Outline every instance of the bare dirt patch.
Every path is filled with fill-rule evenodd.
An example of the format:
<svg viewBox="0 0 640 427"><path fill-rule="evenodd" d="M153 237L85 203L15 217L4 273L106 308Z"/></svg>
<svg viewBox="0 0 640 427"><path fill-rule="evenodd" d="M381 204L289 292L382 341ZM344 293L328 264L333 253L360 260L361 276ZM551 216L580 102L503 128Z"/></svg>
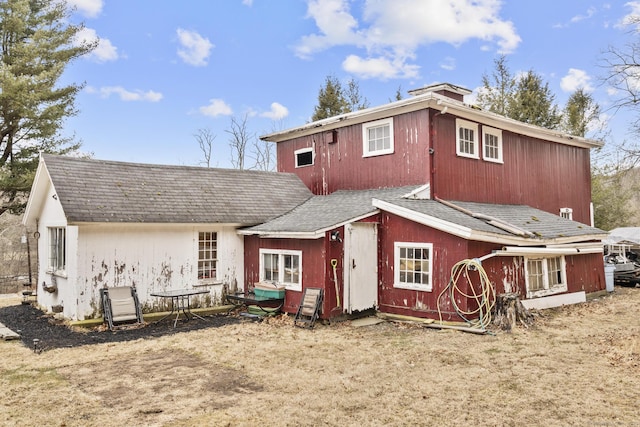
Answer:
<svg viewBox="0 0 640 427"><path fill-rule="evenodd" d="M279 317L260 323L235 323L126 341L91 344L69 348L54 348L36 355L30 347L16 341L0 342L0 425L113 426L131 425L162 426L226 425L233 426L265 425L308 426L504 425L561 426L572 425L633 426L640 420L638 397L640 392L639 339L640 289L616 288L615 293L585 304L543 311L531 328L484 336L453 331L437 331L418 325L385 322L356 329L347 322L304 330L293 326L290 317Z"/></svg>

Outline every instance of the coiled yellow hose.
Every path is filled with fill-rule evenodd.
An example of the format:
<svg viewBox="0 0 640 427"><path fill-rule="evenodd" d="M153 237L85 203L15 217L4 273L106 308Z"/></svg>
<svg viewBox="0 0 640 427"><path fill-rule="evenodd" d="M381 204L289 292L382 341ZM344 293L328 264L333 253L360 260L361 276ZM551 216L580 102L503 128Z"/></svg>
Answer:
<svg viewBox="0 0 640 427"><path fill-rule="evenodd" d="M449 290L450 301L456 312L465 322L469 323L472 327L476 327L484 330L491 324L491 313L496 301L496 292L488 277L481 263L478 259L467 259L457 263L452 267L450 280L448 284L441 292L438 297L437 306L440 323L443 324L440 302L444 294ZM470 310L462 310L458 305L455 297L461 297L474 300L477 304L477 308ZM461 276L465 278L470 291L469 293L465 292L459 287L458 283ZM477 271L480 280L480 284L474 284L469 275L469 271ZM478 319L469 319L477 315Z"/></svg>

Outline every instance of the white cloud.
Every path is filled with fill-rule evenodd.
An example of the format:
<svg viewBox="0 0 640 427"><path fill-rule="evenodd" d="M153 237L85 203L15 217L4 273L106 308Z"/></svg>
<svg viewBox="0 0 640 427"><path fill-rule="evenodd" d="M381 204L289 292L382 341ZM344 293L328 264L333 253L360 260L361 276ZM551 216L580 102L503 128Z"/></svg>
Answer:
<svg viewBox="0 0 640 427"><path fill-rule="evenodd" d="M203 37L195 31L190 31L179 28L177 32L178 39L181 46L178 50L178 54L183 60L187 64L195 66L202 66L207 65L207 61L211 51L214 46L208 39Z"/></svg>
<svg viewBox="0 0 640 427"><path fill-rule="evenodd" d="M88 86L87 91L90 93L99 93L101 97L106 98L110 97L113 94L117 95L122 101L139 101L156 102L160 101L163 97L162 93L151 91L144 92L139 90L133 91L127 90L120 86L108 86L97 89Z"/></svg>
<svg viewBox="0 0 640 427"><path fill-rule="evenodd" d="M253 0L242 0L242 4L250 7L253 5Z"/></svg>
<svg viewBox="0 0 640 427"><path fill-rule="evenodd" d="M597 11L595 7L589 7L585 14L579 14L574 16L566 23L559 23L552 26L555 28L564 28L568 27L572 24L575 24L581 21L589 19L594 16Z"/></svg>
<svg viewBox="0 0 640 427"><path fill-rule="evenodd" d="M432 0L428 2L421 0L388 0L366 1L362 14L362 23L351 14L349 0L308 0L307 17L314 19L319 31L303 37L294 50L300 58L309 58L315 53L336 46L352 46L366 50L366 61L357 55L351 55L342 64L357 69L366 63L379 68L400 67L394 71L388 70L373 72L361 68L367 75L376 76L402 75L413 78L417 66L407 64L407 59L413 59L418 47L439 42L445 42L456 46L473 39L478 39L494 45L500 53L509 53L515 50L521 41L512 22L502 19L499 15L502 2L498 0Z"/></svg>
<svg viewBox="0 0 640 427"><path fill-rule="evenodd" d="M274 120L279 120L284 118L288 116L289 112L287 108L279 103L273 101L270 111L260 114L260 116Z"/></svg>
<svg viewBox="0 0 640 427"><path fill-rule="evenodd" d="M450 71L455 70L456 68L456 62L455 58L450 57L446 57L445 59L440 62L439 66L443 69Z"/></svg>
<svg viewBox="0 0 640 427"><path fill-rule="evenodd" d="M590 7L589 9L588 7L586 14L582 15L577 15L571 18L570 22L572 23L576 23L590 18L596 13L596 9L594 7Z"/></svg>
<svg viewBox="0 0 640 427"><path fill-rule="evenodd" d="M81 13L85 16L90 18L94 18L98 16L101 12L103 7L103 0L67 0L67 6L74 7Z"/></svg>
<svg viewBox="0 0 640 427"><path fill-rule="evenodd" d="M109 39L103 38L99 38L95 30L88 28L83 28L75 35L75 44L91 43L98 42L97 46L87 57L95 60L99 62L104 62L116 60L119 56L116 48Z"/></svg>
<svg viewBox="0 0 640 427"><path fill-rule="evenodd" d="M630 25L634 25L639 26L640 24L640 1L632 1L625 3L625 6L631 9L630 13L624 16L615 26L617 28L624 28Z"/></svg>
<svg viewBox="0 0 640 427"><path fill-rule="evenodd" d="M378 78L384 80L395 78L414 78L418 76L419 66L407 64L402 58L372 57L364 59L356 55L350 55L343 61L342 66L344 70L365 79L370 78Z"/></svg>
<svg viewBox="0 0 640 427"><path fill-rule="evenodd" d="M560 84L562 90L566 92L574 92L581 88L588 92L593 91L593 87L591 84L591 77L583 70L572 68L570 68L567 75L562 78Z"/></svg>
<svg viewBox="0 0 640 427"><path fill-rule="evenodd" d="M333 46L349 44L358 44L363 41L357 31L358 24L355 18L350 14L348 0L308 0L307 18L313 18L321 34L313 34L304 36L296 48L296 54L303 58L308 58L316 52L324 50Z"/></svg>
<svg viewBox="0 0 640 427"><path fill-rule="evenodd" d="M233 114L232 108L221 99L211 99L209 104L205 106L199 108L200 113L206 116L213 117L224 116L228 116Z"/></svg>

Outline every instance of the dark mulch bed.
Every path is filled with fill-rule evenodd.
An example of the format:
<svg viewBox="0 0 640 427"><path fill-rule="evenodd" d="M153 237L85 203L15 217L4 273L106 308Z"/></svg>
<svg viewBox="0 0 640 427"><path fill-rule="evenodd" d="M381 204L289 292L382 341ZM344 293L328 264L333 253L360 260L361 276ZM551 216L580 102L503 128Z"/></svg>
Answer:
<svg viewBox="0 0 640 427"><path fill-rule="evenodd" d="M222 326L240 322L239 318L233 315L220 315L204 316L205 321L195 318L185 322L182 317L173 328L173 317L161 321L133 327L133 325L122 329L111 331L104 327L83 330L68 327L61 321L29 304L22 304L0 308L0 322L13 331L19 334L24 345L37 351L44 351L55 348L74 347L91 344L128 341L163 336L188 331ZM34 347L34 339L39 340L35 349Z"/></svg>

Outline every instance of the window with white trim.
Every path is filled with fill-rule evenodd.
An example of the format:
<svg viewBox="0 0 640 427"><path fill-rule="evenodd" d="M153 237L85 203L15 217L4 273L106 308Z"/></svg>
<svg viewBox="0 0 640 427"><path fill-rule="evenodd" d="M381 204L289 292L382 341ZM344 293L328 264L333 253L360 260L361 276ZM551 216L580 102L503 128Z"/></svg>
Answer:
<svg viewBox="0 0 640 427"><path fill-rule="evenodd" d="M315 156L313 147L308 147L310 148L306 148L295 150L294 155L295 153L295 166L296 168L313 165Z"/></svg>
<svg viewBox="0 0 640 427"><path fill-rule="evenodd" d="M395 242L394 247L394 287L398 288L428 291L432 291L432 271L433 245L429 243L399 242Z"/></svg>
<svg viewBox="0 0 640 427"><path fill-rule="evenodd" d="M502 130L483 126L483 158L485 161L501 163L503 162L502 135Z"/></svg>
<svg viewBox="0 0 640 427"><path fill-rule="evenodd" d="M560 216L563 218L571 220L573 219L572 216L572 212L573 212L572 208L561 208L560 211Z"/></svg>
<svg viewBox="0 0 640 427"><path fill-rule="evenodd" d="M457 137L456 154L460 156L478 159L479 158L478 145L478 125L479 124L460 119L456 119L456 133Z"/></svg>
<svg viewBox="0 0 640 427"><path fill-rule="evenodd" d="M390 154L394 152L393 117L372 122L362 124L363 140L363 157L375 156L379 155Z"/></svg>
<svg viewBox="0 0 640 427"><path fill-rule="evenodd" d="M215 281L217 278L218 255L217 246L217 232L198 232L198 279L202 281Z"/></svg>
<svg viewBox="0 0 640 427"><path fill-rule="evenodd" d="M260 281L266 281L284 285L287 289L301 291L302 289L302 258L302 251L291 250L259 249L260 261Z"/></svg>
<svg viewBox="0 0 640 427"><path fill-rule="evenodd" d="M525 258L525 271L527 295L528 298L535 297L539 297L567 291L566 270L566 265L564 255L559 257L541 258Z"/></svg>
<svg viewBox="0 0 640 427"><path fill-rule="evenodd" d="M66 271L66 229L63 227L48 227L48 270L54 273Z"/></svg>

